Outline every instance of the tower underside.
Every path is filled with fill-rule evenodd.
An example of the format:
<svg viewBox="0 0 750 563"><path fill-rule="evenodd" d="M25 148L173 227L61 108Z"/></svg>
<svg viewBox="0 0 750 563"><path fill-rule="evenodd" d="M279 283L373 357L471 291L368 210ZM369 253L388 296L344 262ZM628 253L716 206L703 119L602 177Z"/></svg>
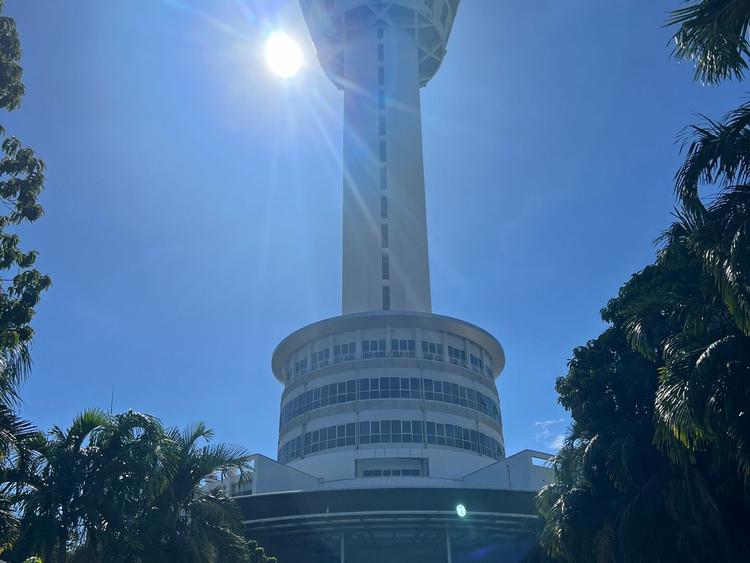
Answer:
<svg viewBox="0 0 750 563"><path fill-rule="evenodd" d="M346 51L351 32L381 26L386 26L406 32L413 37L419 69L419 86L425 86L436 73L442 64L460 0L300 0L302 11L316 47L318 58L326 75L341 89L345 84L343 68L346 60Z"/></svg>

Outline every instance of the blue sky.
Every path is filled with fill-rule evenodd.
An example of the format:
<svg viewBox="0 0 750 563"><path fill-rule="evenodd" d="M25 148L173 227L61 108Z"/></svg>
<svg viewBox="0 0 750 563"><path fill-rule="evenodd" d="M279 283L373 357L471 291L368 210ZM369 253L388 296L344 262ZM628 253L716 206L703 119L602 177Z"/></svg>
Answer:
<svg viewBox="0 0 750 563"><path fill-rule="evenodd" d="M75 0L6 0L6 14L15 17L22 37L27 95L21 108L0 122L39 152L49 166L44 219L22 232L25 246L40 250L39 267L54 278L35 319L34 372L25 387L23 413L42 428L65 423L85 407L108 407L113 388L115 410L137 409L158 415L167 424L181 426L204 419L221 439L275 457L280 386L270 373L270 356L276 344L293 329L340 312L341 215L341 96L317 67L296 0ZM701 112L716 117L738 104L745 92L736 83L710 88L692 82L692 68L669 59L670 30L663 28L666 13L678 1L602 0L466 0L461 6L443 68L422 94L429 233L434 311L477 323L497 336L506 348L507 366L499 381L507 449L552 448L568 420L556 401L554 379L564 373L571 351L602 331L599 311L629 276L653 259L653 241L670 220L673 175L679 164L678 132ZM283 82L268 71L261 52L268 33L281 29L300 41L307 65L295 79Z"/></svg>

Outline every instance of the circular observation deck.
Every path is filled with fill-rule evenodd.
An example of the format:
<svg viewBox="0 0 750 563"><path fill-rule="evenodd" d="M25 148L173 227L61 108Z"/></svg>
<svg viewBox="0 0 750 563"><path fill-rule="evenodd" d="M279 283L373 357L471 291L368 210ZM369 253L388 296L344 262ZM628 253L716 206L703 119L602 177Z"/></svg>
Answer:
<svg viewBox="0 0 750 563"><path fill-rule="evenodd" d="M447 480L456 479L505 458L500 405L495 379L504 368L504 352L498 341L487 332L471 324L450 317L412 312L373 312L331 318L303 328L286 338L275 350L272 362L274 374L284 386L281 403L278 461L329 482L346 482L352 479L371 479L366 486L393 483L393 479L414 479Z"/></svg>
<svg viewBox="0 0 750 563"><path fill-rule="evenodd" d="M321 65L329 78L340 88L344 88L347 81L345 77L346 49L353 36L369 28L381 26L404 31L414 37L418 60L420 85L424 87L439 69L446 54L446 48L460 0L387 0L376 2L368 0L300 0L301 7L311 33Z"/></svg>

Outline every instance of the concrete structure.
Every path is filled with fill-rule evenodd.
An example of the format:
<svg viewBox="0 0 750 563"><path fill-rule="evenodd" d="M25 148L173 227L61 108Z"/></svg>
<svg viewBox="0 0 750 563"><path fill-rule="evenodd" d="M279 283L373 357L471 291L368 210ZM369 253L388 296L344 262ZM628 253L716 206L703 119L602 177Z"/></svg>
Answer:
<svg viewBox="0 0 750 563"><path fill-rule="evenodd" d="M381 310L431 312L421 127L420 88L428 83L443 61L459 0L399 0L383 2L336 0L302 0L301 5L324 70L344 95L344 147L343 314Z"/></svg>
<svg viewBox="0 0 750 563"><path fill-rule="evenodd" d="M432 313L428 257L421 127L420 90L440 69L460 0L300 0L323 69L344 97L343 316L317 322L290 335L277 347L272 360L273 373L284 386L281 402L278 462L257 455L252 480L225 484L241 501L249 534L284 561L345 561L361 563L387 558L393 563L404 561L444 561L517 560L533 536L535 524L534 493L552 480L546 453L526 451L506 458L499 396L495 382L505 365L504 349L492 335L470 323ZM456 512L456 504L466 507L466 516Z"/></svg>
<svg viewBox="0 0 750 563"><path fill-rule="evenodd" d="M278 379L285 385L281 407L279 461L333 483L368 477L368 487L386 479L391 485L394 475L435 479L454 480L505 458L498 394L494 379L505 363L502 348L491 335L472 325L450 318L425 313L381 311L333 318L302 329L284 340L274 354L273 367Z"/></svg>

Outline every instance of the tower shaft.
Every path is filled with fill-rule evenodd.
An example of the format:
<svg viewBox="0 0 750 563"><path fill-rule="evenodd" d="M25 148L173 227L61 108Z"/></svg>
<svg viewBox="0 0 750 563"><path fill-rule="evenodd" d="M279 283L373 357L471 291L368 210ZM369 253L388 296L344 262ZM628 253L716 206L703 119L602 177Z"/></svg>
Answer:
<svg viewBox="0 0 750 563"><path fill-rule="evenodd" d="M431 302L422 146L418 49L412 33L381 24L349 32L347 44L343 52L344 131L343 260L343 314L381 310L431 312Z"/></svg>
<svg viewBox="0 0 750 563"><path fill-rule="evenodd" d="M314 40L318 56L327 75L344 94L344 126L343 265L343 314L385 310L431 313L431 298L425 202L425 186L422 147L420 89L439 70L460 0L301 0L302 9Z"/></svg>

